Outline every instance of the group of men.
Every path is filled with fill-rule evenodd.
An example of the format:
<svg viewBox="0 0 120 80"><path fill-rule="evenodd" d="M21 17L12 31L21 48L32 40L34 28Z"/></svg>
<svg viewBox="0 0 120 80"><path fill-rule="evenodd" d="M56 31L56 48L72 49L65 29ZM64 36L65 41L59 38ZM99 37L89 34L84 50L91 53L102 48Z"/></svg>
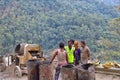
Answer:
<svg viewBox="0 0 120 80"><path fill-rule="evenodd" d="M68 44L67 46L64 46L64 43L61 42L59 45L59 48L55 50L55 51L51 60L51 64L56 56L58 61L58 66L56 67L55 80L58 80L60 72L60 68L65 65L68 64L72 64L77 65L82 64L86 64L90 58L90 50L87 46L85 42L86 41L82 41L78 42L76 39L76 41L72 40L70 40L69 39Z"/></svg>

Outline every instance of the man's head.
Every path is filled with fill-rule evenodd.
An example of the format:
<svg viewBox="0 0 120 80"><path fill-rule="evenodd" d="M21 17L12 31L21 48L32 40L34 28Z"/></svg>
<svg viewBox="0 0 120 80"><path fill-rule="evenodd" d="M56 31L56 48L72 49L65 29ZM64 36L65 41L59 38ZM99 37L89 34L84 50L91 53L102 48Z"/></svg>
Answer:
<svg viewBox="0 0 120 80"><path fill-rule="evenodd" d="M77 50L79 44L78 41L74 41L74 46Z"/></svg>
<svg viewBox="0 0 120 80"><path fill-rule="evenodd" d="M64 43L60 42L62 43L59 43L59 48L64 48Z"/></svg>
<svg viewBox="0 0 120 80"><path fill-rule="evenodd" d="M70 39L68 42L68 47L71 48L72 48L72 41Z"/></svg>
<svg viewBox="0 0 120 80"><path fill-rule="evenodd" d="M72 44L73 45L74 45L74 41L75 40L71 39L70 40Z"/></svg>
<svg viewBox="0 0 120 80"><path fill-rule="evenodd" d="M81 44L80 42L81 47L85 48L84 47L86 46L86 42L85 41L81 41Z"/></svg>

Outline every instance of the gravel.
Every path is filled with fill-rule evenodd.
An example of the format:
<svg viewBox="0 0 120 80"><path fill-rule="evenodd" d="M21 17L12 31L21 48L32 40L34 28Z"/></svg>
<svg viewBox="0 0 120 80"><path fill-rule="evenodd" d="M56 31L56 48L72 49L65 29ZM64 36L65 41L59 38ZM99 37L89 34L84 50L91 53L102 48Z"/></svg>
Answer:
<svg viewBox="0 0 120 80"><path fill-rule="evenodd" d="M12 67L8 67L4 72L0 72L0 80L28 80L27 77L27 75L22 75L24 76L20 78L14 77L13 72L13 68ZM95 74L96 80L120 80L120 76L115 75L111 75L105 74L97 73ZM61 80L60 78L59 80Z"/></svg>

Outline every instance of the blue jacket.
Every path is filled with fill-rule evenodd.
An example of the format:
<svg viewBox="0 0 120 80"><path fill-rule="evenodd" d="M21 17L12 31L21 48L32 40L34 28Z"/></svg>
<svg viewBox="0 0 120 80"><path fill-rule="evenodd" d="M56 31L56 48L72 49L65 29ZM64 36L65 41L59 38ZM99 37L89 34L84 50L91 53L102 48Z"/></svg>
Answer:
<svg viewBox="0 0 120 80"><path fill-rule="evenodd" d="M75 61L79 61L81 58L81 51L79 47L78 49L74 51L74 55Z"/></svg>

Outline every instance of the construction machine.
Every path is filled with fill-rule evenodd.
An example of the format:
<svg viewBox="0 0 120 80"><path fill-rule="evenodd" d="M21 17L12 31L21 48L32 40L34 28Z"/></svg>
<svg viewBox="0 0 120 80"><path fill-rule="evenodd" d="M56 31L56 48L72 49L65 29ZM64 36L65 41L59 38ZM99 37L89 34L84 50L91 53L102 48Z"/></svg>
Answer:
<svg viewBox="0 0 120 80"><path fill-rule="evenodd" d="M2 72L6 70L6 65L3 58L4 58L4 57L0 55L0 72Z"/></svg>
<svg viewBox="0 0 120 80"><path fill-rule="evenodd" d="M38 44L33 44L22 43L18 44L15 48L14 53L14 56L13 54L8 56L8 66L14 63L14 67L12 68L14 68L13 72L14 70L14 75L18 77L22 77L22 74L27 74L27 68L26 64L28 60L34 60L32 59L36 60L35 59L42 61L46 60L45 59L43 56L43 51L42 53L41 46Z"/></svg>

